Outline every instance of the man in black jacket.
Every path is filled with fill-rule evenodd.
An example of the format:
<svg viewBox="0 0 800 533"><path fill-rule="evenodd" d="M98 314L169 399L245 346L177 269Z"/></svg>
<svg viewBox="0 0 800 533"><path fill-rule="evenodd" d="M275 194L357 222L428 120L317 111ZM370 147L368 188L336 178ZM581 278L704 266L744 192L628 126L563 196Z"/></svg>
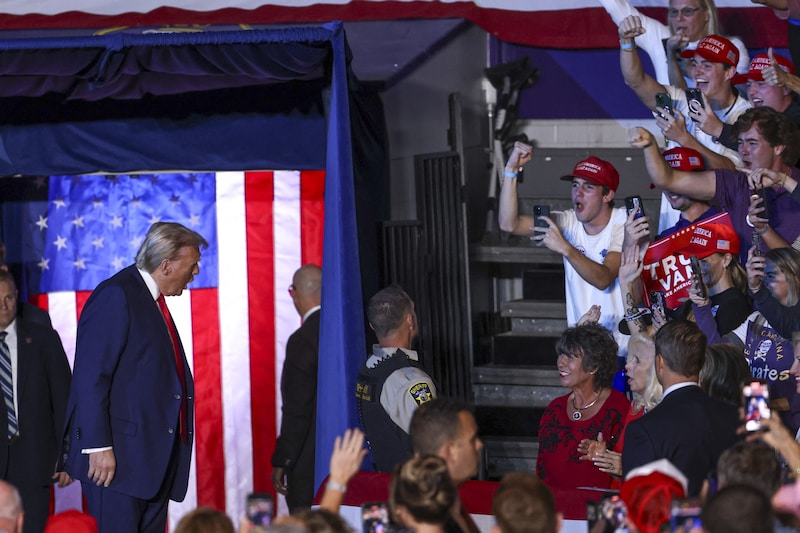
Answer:
<svg viewBox="0 0 800 533"><path fill-rule="evenodd" d="M709 397L698 385L698 375L703 363L706 347L706 337L695 323L685 321L672 321L660 328L655 338L656 358L656 375L664 390L663 401L651 411L627 425L622 456L623 477L635 468L664 457L676 466L688 479L687 496L692 497L699 494L703 481L715 468L719 455L736 441L736 432L739 420L737 407Z"/></svg>
<svg viewBox="0 0 800 533"><path fill-rule="evenodd" d="M289 337L281 380L282 410L281 430L272 459L273 470L272 481L276 491L286 496L290 512L310 507L315 493L314 480L317 376L319 343L321 286L321 270L317 265L309 264L300 268L294 275L289 291L297 311L303 321L302 326Z"/></svg>

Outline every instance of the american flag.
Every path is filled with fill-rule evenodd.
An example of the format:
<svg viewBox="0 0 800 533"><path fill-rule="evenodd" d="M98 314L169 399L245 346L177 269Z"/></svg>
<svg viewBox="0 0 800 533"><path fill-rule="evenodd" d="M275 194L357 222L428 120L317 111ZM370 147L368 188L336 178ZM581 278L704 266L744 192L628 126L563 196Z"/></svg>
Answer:
<svg viewBox="0 0 800 533"><path fill-rule="evenodd" d="M149 225L157 221L175 221L193 229L208 239L210 247L203 251L199 274L184 295L167 299L193 370L196 386L196 439L189 491L183 504L170 503L170 525L199 504L225 510L235 521L243 515L245 496L252 491L271 491L270 460L280 420L279 382L287 337L301 324L287 290L295 270L307 262L322 264L324 171L268 171L260 172L172 173L130 175L55 176L29 179L28 189L47 189L47 201L19 202L10 210L19 213L24 284L31 295L29 299L48 310L72 364L78 316L94 286L132 262ZM56 495L56 511L80 506L80 494L77 482Z"/></svg>

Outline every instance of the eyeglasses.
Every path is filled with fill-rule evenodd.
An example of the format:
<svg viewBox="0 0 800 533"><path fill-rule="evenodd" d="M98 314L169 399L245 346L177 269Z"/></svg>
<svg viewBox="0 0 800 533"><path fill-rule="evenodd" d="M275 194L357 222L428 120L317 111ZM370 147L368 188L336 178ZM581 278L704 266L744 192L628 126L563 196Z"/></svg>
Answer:
<svg viewBox="0 0 800 533"><path fill-rule="evenodd" d="M294 297L294 294L296 289L294 285L292 283L288 288L288 292L291 297Z"/></svg>
<svg viewBox="0 0 800 533"><path fill-rule="evenodd" d="M686 7L679 10L672 8L668 9L668 18L678 18L679 15L681 15L685 18L689 18L695 15L696 12L703 8L690 8Z"/></svg>

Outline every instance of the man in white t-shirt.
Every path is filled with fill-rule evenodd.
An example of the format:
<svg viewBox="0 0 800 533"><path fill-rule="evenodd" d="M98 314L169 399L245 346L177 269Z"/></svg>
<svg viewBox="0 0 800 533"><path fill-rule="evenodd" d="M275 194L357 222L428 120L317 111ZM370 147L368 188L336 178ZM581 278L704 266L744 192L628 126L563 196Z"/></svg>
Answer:
<svg viewBox="0 0 800 533"><path fill-rule="evenodd" d="M743 163L737 151L720 142L724 124L733 124L751 105L734 87L735 83L745 81L736 75L736 69L739 59L739 51L729 40L718 35L708 35L699 42L696 49L681 51L681 57L691 60L691 71L699 94L691 95L682 88L661 84L645 72L642 61L637 52L634 39L645 31L639 17L632 16L623 19L619 26L620 47L620 65L625 82L637 95L644 105L656 113L656 121L667 141L666 148L670 149L680 145L701 152L707 169L723 168L733 170ZM658 228L660 233L675 224L679 216L678 212L669 207L663 200ZM656 97L657 93L666 93L671 103L671 109L657 108Z"/></svg>
<svg viewBox="0 0 800 533"><path fill-rule="evenodd" d="M517 181L517 170L532 159L533 151L531 146L517 142L507 162L499 207L499 224L501 229L518 235L529 236L539 244L563 255L565 272L567 318L568 325L573 326L594 304L601 307L599 324L613 331L620 346L620 354L624 355L627 341L618 331L617 324L624 314L617 275L619 269L626 216L624 208L613 208L613 201L619 182L619 173L610 163L593 156L578 163L572 173L561 178L571 182L572 209L551 212L551 217L539 217L548 227L535 227L532 215L518 214Z"/></svg>

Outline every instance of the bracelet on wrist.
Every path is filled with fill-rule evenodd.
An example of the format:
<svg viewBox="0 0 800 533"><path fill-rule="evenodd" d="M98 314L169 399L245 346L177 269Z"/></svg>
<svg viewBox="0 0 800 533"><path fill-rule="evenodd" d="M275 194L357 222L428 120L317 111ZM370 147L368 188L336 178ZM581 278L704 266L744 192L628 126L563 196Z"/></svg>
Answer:
<svg viewBox="0 0 800 533"><path fill-rule="evenodd" d="M783 178L779 186L780 188L784 188L785 186L785 184L788 178L788 174L784 172L782 173L783 177Z"/></svg>
<svg viewBox="0 0 800 533"><path fill-rule="evenodd" d="M749 214L747 214L746 217L746 223L749 227L754 228L755 228L754 224L751 222Z"/></svg>
<svg viewBox="0 0 800 533"><path fill-rule="evenodd" d="M768 223L767 222L760 230L757 228L753 227L753 232L757 235L761 236L765 234L770 227Z"/></svg>
<svg viewBox="0 0 800 533"><path fill-rule="evenodd" d="M625 51L632 51L636 49L637 47L634 41L628 43L620 41L620 48Z"/></svg>
<svg viewBox="0 0 800 533"><path fill-rule="evenodd" d="M504 170L504 174L503 174L505 178L514 179L518 178L518 172L514 171L513 171Z"/></svg>
<svg viewBox="0 0 800 533"><path fill-rule="evenodd" d="M347 488L346 484L342 484L331 480L329 480L326 485L327 490L328 489L333 490L343 493L342 494L346 493Z"/></svg>

